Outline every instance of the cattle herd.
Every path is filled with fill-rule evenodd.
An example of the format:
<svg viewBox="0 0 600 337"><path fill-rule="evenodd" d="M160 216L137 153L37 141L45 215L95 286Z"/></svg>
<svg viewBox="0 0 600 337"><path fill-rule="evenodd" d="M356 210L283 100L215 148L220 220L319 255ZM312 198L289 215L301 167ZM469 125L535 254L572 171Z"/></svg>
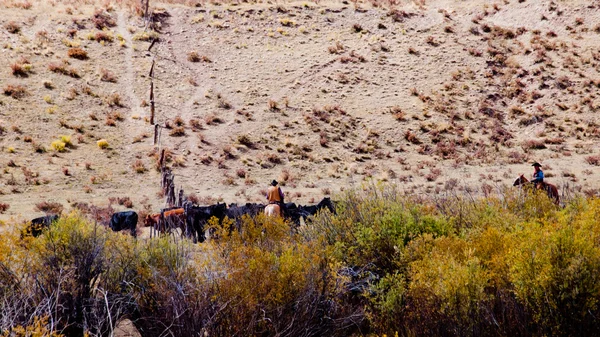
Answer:
<svg viewBox="0 0 600 337"><path fill-rule="evenodd" d="M162 209L160 213L147 215L143 220L144 227L152 227L153 231L160 234L170 233L179 228L182 235L189 238L195 242L205 242L207 224L214 216L220 223L226 218L233 220L233 229L241 230L241 220L244 215L254 217L262 213L267 205L254 203L247 203L243 205L219 203L215 205L203 206L194 205L185 201L182 206ZM295 226L299 226L302 220L315 214L322 209L327 208L331 213L335 213L334 201L327 197L316 205L297 205L293 203L285 203L283 209L283 216ZM112 213L108 226L114 231L129 231L134 238L137 232L138 214L134 211ZM49 215L33 219L23 231L23 235L39 236L44 228L48 228L52 223L58 220L59 215Z"/></svg>

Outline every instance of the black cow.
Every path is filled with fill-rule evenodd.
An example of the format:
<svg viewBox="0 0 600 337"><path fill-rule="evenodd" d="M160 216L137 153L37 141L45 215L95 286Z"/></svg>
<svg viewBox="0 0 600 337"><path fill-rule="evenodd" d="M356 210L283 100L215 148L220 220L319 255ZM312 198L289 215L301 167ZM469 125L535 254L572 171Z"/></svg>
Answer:
<svg viewBox="0 0 600 337"><path fill-rule="evenodd" d="M138 220L138 214L134 211L126 211L124 212L118 212L113 214L111 218L109 226L112 230L116 232L127 229L130 230L132 236L136 238L136 228Z"/></svg>
<svg viewBox="0 0 600 337"><path fill-rule="evenodd" d="M331 213L335 214L335 209L334 202L328 197L324 197L317 205L312 205L302 206L298 207L301 208L302 212L306 213L309 215L313 215L317 214L317 212L324 208L327 208Z"/></svg>
<svg viewBox="0 0 600 337"><path fill-rule="evenodd" d="M242 231L242 218L245 214L252 218L256 217L258 215L263 213L265 209L265 205L261 204L247 203L241 207L236 204L230 204L228 209L226 215L229 219L234 220L235 227L238 231Z"/></svg>
<svg viewBox="0 0 600 337"><path fill-rule="evenodd" d="M265 205L261 204L251 203L246 203L245 205L239 206L236 204L230 204L227 210L226 215L228 219L234 220L235 227L239 232L241 229L241 219L245 214L253 218L260 214L264 212Z"/></svg>
<svg viewBox="0 0 600 337"><path fill-rule="evenodd" d="M217 203L219 204L208 206L186 206L186 229L184 234L192 238L194 242L205 242L205 225L213 216L217 218L219 222L223 220L226 215L227 209L227 205L224 203Z"/></svg>
<svg viewBox="0 0 600 337"><path fill-rule="evenodd" d="M46 216L40 217L33 219L29 225L23 230L22 237L29 235L34 237L38 237L44 229L49 228L51 224L55 222L59 219L59 215L48 215Z"/></svg>
<svg viewBox="0 0 600 337"><path fill-rule="evenodd" d="M236 204L230 204L228 210L227 208L226 216L231 219L236 219L240 218L244 215L249 215L250 217L254 217L260 214L264 211L265 205L261 204L251 203L247 203L241 207Z"/></svg>

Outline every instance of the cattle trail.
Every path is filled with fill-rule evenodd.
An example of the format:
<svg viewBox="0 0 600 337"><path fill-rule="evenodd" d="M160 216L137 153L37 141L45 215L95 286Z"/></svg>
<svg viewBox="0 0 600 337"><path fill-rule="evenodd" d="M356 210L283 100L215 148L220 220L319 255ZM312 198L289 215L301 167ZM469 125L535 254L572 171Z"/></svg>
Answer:
<svg viewBox="0 0 600 337"><path fill-rule="evenodd" d="M144 110L139 106L142 104L135 91L135 84L136 78L134 66L134 50L132 49L133 43L132 37L127 28L127 22L123 11L118 11L117 28L118 33L122 36L126 43L123 62L124 62L126 71L123 75L123 86L130 103L131 115L144 116Z"/></svg>

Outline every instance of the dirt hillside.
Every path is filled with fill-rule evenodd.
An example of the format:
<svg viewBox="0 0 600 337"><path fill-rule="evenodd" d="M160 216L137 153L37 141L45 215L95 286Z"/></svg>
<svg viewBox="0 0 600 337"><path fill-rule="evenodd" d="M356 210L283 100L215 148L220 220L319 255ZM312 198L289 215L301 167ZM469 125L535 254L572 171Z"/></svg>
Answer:
<svg viewBox="0 0 600 337"><path fill-rule="evenodd" d="M74 1L4 1L0 3L0 203L9 206L0 219L28 219L42 214L34 205L45 201L62 203L67 211L75 201L106 206L109 197L130 197L136 210L147 207L157 210L165 203L159 192L158 149L165 148L178 185L198 197L199 203L262 201L265 188L272 179L279 179L290 201L308 203L363 183L394 182L410 193L434 193L469 190L474 193L490 193L511 183L521 173L531 176L533 160L541 162L548 181L557 185L562 193L598 194L600 186L600 121L598 115L600 104L600 1L430 1L404 2L393 7L361 2L250 4L215 3L151 4L154 21L150 26L127 6L106 2L96 6ZM160 125L159 147L153 145L154 126L150 124L150 68L154 61L155 122Z"/></svg>

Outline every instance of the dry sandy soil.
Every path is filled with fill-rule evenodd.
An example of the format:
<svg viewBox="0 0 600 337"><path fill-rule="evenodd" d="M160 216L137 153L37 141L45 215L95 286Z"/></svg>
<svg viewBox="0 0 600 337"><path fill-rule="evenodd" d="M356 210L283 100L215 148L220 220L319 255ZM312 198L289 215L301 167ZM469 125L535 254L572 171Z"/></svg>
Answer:
<svg viewBox="0 0 600 337"><path fill-rule="evenodd" d="M598 195L600 184L600 121L598 115L600 104L600 1L561 1L529 0L481 1L427 0L382 7L360 2L244 4L222 3L152 4L156 31L145 30L144 21L126 6L67 1L32 1L29 9L25 0L0 1L0 203L9 205L0 220L20 220L42 215L34 206L41 201L60 202L68 210L75 201L106 206L109 197L131 197L135 211L145 206L157 211L165 203L159 192L159 173L155 170L158 150L153 144L154 127L149 122L150 67L154 60L156 122L162 126L159 147L167 149L177 184L198 197L200 203L262 201L265 188L272 178L280 180L289 200L306 204L362 183L393 182L408 192L433 194L467 190L485 194L512 183L519 173L532 174L531 161L542 162L547 178L561 190ZM61 153L50 145L64 135L71 139ZM96 141L105 139L110 147L101 150ZM148 52L152 35L161 39Z"/></svg>

